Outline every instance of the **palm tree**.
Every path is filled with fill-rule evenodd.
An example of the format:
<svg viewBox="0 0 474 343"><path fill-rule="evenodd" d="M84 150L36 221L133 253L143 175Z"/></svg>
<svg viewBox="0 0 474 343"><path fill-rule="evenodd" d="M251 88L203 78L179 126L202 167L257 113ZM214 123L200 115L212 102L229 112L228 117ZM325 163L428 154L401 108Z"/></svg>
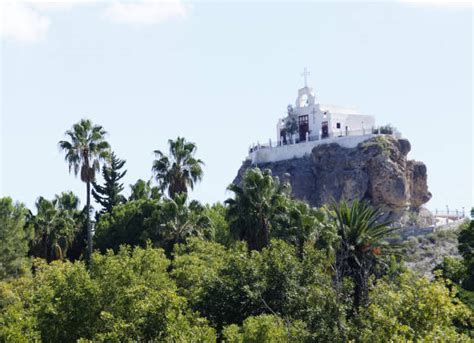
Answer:
<svg viewBox="0 0 474 343"><path fill-rule="evenodd" d="M367 305L368 301L368 281L372 268L376 261L377 256L381 254L385 240L396 228L388 226L389 222L381 220L382 214L380 209L372 207L369 203L356 200L350 206L345 200L338 204L334 204L330 207L333 210L339 238L339 243L336 254L336 280L341 282L344 277L351 277L354 283L354 309L357 310L361 306Z"/></svg>
<svg viewBox="0 0 474 343"><path fill-rule="evenodd" d="M56 196L56 200L50 201L40 196L35 204L37 212L36 216L31 214L28 222L34 229L34 238L31 244L30 253L36 257L41 257L45 259L49 262L55 259L64 259L68 250L72 245L78 226L74 217L76 211L63 208L65 203L60 203L61 200L73 200L65 198L68 194L63 193L61 196Z"/></svg>
<svg viewBox="0 0 474 343"><path fill-rule="evenodd" d="M201 160L194 157L197 148L195 144L187 141L183 138L179 137L174 141L169 139L169 154L167 155L158 150L153 151L157 158L153 163L152 169L162 191L168 190L168 194L172 198L179 193L188 193L188 188L193 189L195 183L201 180L203 175L202 165L205 164Z"/></svg>
<svg viewBox="0 0 474 343"><path fill-rule="evenodd" d="M324 212L320 209L313 208L305 202L291 199L288 199L287 208L284 214L279 217L278 224L275 228L274 236L284 240L296 246L299 258L303 259L304 247L307 242L314 244L319 240L324 241L320 236L323 230L327 224Z"/></svg>
<svg viewBox="0 0 474 343"><path fill-rule="evenodd" d="M243 177L242 186L232 184L227 188L234 193L234 198L229 198L225 202L228 207L227 218L229 222L231 231L236 238L247 241L248 245L250 249L259 250L268 245L272 228L278 217L286 211L286 201L289 190L286 183L281 184L277 178L273 178L270 170L261 171L259 168L248 169Z"/></svg>
<svg viewBox="0 0 474 343"><path fill-rule="evenodd" d="M204 214L205 209L198 201L191 201L189 205L187 203L187 193L180 193L169 199L164 199L161 215L161 229L164 229L162 235L164 241L167 246L167 251L170 251L174 244L184 243L187 238L191 236L197 236L202 237L206 234L205 229L210 227L210 219Z"/></svg>
<svg viewBox="0 0 474 343"><path fill-rule="evenodd" d="M76 176L80 173L80 178L86 185L86 208L87 218L86 222L87 230L87 258L89 259L92 253L92 230L90 222L90 204L91 184L95 179L95 173L100 170L100 163L110 158L110 145L105 139L106 131L99 125L94 125L90 120L82 119L81 121L73 125L71 130L66 131L64 135L68 136L69 140L64 140L59 142L59 148L65 152L65 159L69 165L69 172L73 171Z"/></svg>

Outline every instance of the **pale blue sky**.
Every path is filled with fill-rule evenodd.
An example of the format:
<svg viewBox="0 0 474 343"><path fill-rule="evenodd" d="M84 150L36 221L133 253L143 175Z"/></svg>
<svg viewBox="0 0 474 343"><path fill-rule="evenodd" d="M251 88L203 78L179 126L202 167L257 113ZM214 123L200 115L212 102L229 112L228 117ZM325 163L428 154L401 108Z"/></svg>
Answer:
<svg viewBox="0 0 474 343"><path fill-rule="evenodd" d="M167 139L183 136L198 145L198 157L206 162L204 179L192 196L205 202L224 201L230 194L224 192L246 156L249 143L274 139L276 122L302 85L301 72L306 65L310 71L309 85L313 86L320 103L355 106L365 113L375 115L378 124L392 123L413 143L410 157L427 163L429 188L433 195L428 208L467 207L473 204L472 85L472 6L415 5L402 2L380 3L200 3L184 4L176 2L175 7L134 12L121 8L111 9L108 3L75 5L69 8L31 7L26 20L35 20L36 26L24 28L15 36L15 26L2 40L1 63L1 195L8 195L32 207L39 194L49 198L62 191L72 190L84 198L85 186L69 172L57 145L67 128L84 116L104 126L109 133L109 140L119 157L127 160L126 185L151 176L152 150L167 149Z"/></svg>

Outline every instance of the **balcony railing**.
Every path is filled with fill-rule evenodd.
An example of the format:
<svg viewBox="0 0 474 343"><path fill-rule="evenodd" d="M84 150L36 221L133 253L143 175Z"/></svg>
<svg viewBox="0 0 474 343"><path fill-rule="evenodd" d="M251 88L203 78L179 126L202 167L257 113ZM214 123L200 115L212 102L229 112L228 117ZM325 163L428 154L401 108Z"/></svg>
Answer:
<svg viewBox="0 0 474 343"><path fill-rule="evenodd" d="M316 135L309 133L306 138L307 139L302 140L298 137L288 138L285 140L281 140L277 142L272 142L270 139L268 144L262 144L258 143L253 145L249 148L249 153L259 150L263 149L276 148L283 146L310 142L315 141L323 140L331 138L335 138L351 136L374 135L389 135L397 137L401 136L398 130L394 128L381 127L379 128L366 129L348 130L342 130L329 133L325 135Z"/></svg>

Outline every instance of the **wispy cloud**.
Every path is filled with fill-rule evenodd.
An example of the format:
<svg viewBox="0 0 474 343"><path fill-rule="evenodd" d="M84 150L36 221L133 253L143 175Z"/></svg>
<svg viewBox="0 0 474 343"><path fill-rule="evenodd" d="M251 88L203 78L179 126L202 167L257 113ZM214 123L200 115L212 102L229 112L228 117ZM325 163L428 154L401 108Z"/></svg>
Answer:
<svg viewBox="0 0 474 343"><path fill-rule="evenodd" d="M25 43L31 43L40 41L45 38L51 25L50 15L52 11L65 11L79 5L96 3L93 0L0 0L0 37L4 39L17 41ZM143 0L117 1L111 2L99 2L98 10L103 12L108 19L117 23L140 25L146 25L159 24L165 21L173 19L185 18L188 14L189 10L189 6L184 4L181 0Z"/></svg>
<svg viewBox="0 0 474 343"><path fill-rule="evenodd" d="M440 7L459 8L473 8L474 6L474 0L398 0L401 2L413 5L420 6Z"/></svg>
<svg viewBox="0 0 474 343"><path fill-rule="evenodd" d="M3 38L10 39L22 42L33 42L38 41L44 38L50 26L50 21L48 17L43 15L27 4L18 2L5 2L0 5L0 9L2 13L0 19L0 34Z"/></svg>
<svg viewBox="0 0 474 343"><path fill-rule="evenodd" d="M121 2L117 1L110 5L105 11L105 15L113 21L119 23L141 25L147 25L158 24L170 19L181 18L185 18L189 12L189 7L179 0L147 0L145 1Z"/></svg>
<svg viewBox="0 0 474 343"><path fill-rule="evenodd" d="M27 43L36 42L44 39L51 25L51 21L49 15L50 11L59 10L67 10L82 3L90 3L94 0L57 0L53 1L49 0L5 0L0 2L0 37L11 40Z"/></svg>

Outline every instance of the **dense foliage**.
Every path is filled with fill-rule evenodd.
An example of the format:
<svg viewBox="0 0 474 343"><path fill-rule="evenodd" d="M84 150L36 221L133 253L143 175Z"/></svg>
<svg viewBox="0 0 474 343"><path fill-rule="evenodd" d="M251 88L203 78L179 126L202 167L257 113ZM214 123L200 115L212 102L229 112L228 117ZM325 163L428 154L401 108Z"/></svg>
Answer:
<svg viewBox="0 0 474 343"><path fill-rule="evenodd" d="M28 242L32 235L31 228L25 224L27 211L24 205L19 203L13 203L12 198L0 198L0 240L1 244L0 253L0 278L4 278L21 275L28 270L28 258L26 257L28 250Z"/></svg>
<svg viewBox="0 0 474 343"><path fill-rule="evenodd" d="M34 237L30 244L30 253L31 255L45 259L49 262L56 259L64 259L66 256L72 259L79 258L77 249L81 250L84 238L84 215L79 209L79 199L71 192L67 192L55 197L52 202L40 196L36 203L36 215L30 215L28 222L34 229Z"/></svg>
<svg viewBox="0 0 474 343"><path fill-rule="evenodd" d="M228 186L233 195L223 203L204 205L190 198L189 190L202 178L202 162L195 157L196 145L180 138L170 142L170 155L159 154L152 167L159 186L140 179L132 186L129 198L121 195L122 161L105 159L104 186L95 187L103 210L96 216L94 240L96 251L87 259L89 203L81 210L78 197L68 191L48 200L39 196L34 213L9 198L0 198L0 342L136 342L388 342L425 341L472 342L474 320L470 295L473 266L473 223L466 224L459 236L459 249L463 258L448 258L436 268L436 277L432 280L408 271L400 260L403 250L393 256L394 246L386 243L394 228L382 221L380 211L363 202L340 203L321 208L312 208L306 203L292 199L289 185L273 177L269 171L251 168L244 176L241 184ZM98 167L89 158L87 147L97 150L97 162L109 155L109 148L103 139L104 129L83 120L68 133L72 145L62 144L71 167L85 169L83 181L90 184L94 180L91 169ZM102 144L103 151L93 144Z"/></svg>
<svg viewBox="0 0 474 343"><path fill-rule="evenodd" d="M96 202L102 206L100 213L111 213L114 206L115 206L126 201L125 197L120 193L124 190L123 184L119 182L126 174L128 170L121 171L126 161L119 159L113 152L110 157L110 165L103 165L102 170L102 176L104 180L104 185L100 185L95 182L92 183L93 187L92 191L92 195Z"/></svg>

